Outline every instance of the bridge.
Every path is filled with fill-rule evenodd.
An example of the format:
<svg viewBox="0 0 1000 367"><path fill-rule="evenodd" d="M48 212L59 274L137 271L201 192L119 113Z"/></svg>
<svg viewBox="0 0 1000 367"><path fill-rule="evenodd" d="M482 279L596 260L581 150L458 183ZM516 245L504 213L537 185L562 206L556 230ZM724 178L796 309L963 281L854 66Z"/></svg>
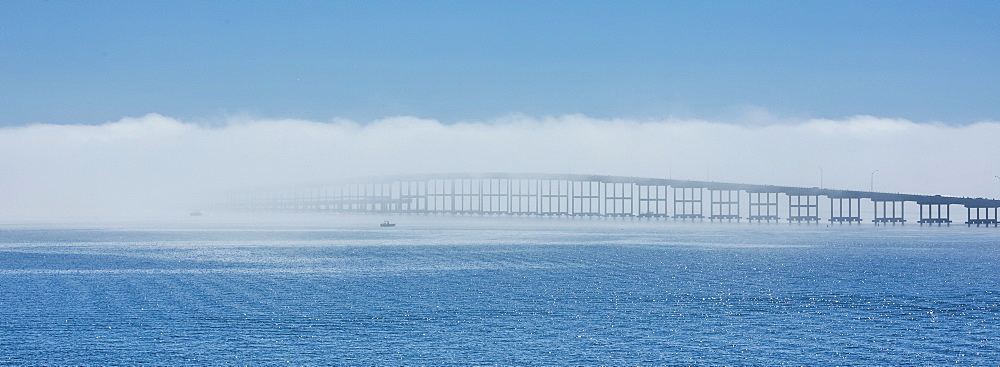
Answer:
<svg viewBox="0 0 1000 367"><path fill-rule="evenodd" d="M861 224L863 211L875 225L906 224L905 206L918 207L920 225L951 225L953 206L965 207L967 226L998 226L999 199L926 195L703 181L577 174L536 174L482 173L478 174L431 174L386 176L297 187L247 191L228 195L223 204L224 209L254 212L292 212L524 216L613 217L734 222L746 221L757 222L821 223ZM861 208L870 205L871 211Z"/></svg>

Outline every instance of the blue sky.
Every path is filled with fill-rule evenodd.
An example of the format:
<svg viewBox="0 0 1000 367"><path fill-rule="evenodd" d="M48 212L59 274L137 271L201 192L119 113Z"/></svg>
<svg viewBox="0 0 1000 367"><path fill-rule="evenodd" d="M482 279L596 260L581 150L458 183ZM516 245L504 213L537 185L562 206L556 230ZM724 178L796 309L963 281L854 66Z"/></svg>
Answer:
<svg viewBox="0 0 1000 367"><path fill-rule="evenodd" d="M485 120L516 113L534 116L581 114L597 118L697 118L738 122L747 110L763 109L776 116L835 119L859 114L961 124L1000 119L1000 1L878 1L536 2L532 1L362 2L129 1L125 2L2 1L0 9L0 127L33 123L94 124L153 113L193 120L235 115L326 120L337 117L363 121L399 115L433 118L446 123Z"/></svg>

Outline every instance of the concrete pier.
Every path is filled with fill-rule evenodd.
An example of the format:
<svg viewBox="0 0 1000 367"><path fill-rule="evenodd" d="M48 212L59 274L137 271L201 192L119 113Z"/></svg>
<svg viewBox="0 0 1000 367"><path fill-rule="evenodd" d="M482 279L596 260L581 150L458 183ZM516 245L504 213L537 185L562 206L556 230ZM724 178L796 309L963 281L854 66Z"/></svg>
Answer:
<svg viewBox="0 0 1000 367"><path fill-rule="evenodd" d="M399 186L401 203L400 207L400 211L404 213L426 213L427 209L427 191L426 182L420 181L400 181Z"/></svg>
<svg viewBox="0 0 1000 367"><path fill-rule="evenodd" d="M902 225L906 222L905 218L903 201L893 200L888 200L872 199L874 217L872 221L876 226L890 223L894 225L898 223Z"/></svg>
<svg viewBox="0 0 1000 367"><path fill-rule="evenodd" d="M481 214L488 215L493 215L508 214L509 210L509 203L508 198L509 194L507 181L500 179L485 179L481 181Z"/></svg>
<svg viewBox="0 0 1000 367"><path fill-rule="evenodd" d="M849 224L857 223L861 223L860 211L861 207L860 201L860 197L830 197L830 217L829 221L832 223L845 223Z"/></svg>
<svg viewBox="0 0 1000 367"><path fill-rule="evenodd" d="M713 222L716 220L723 221L723 220L731 222L735 220L737 223L741 219L740 212L739 190L727 189L709 189L710 201L710 214L709 219Z"/></svg>
<svg viewBox="0 0 1000 367"><path fill-rule="evenodd" d="M934 203L924 203L918 202L920 209L920 219L918 223L931 225L936 224L939 226L944 223L949 226L952 221L950 217L950 204ZM941 211L943 207L945 211Z"/></svg>
<svg viewBox="0 0 1000 367"><path fill-rule="evenodd" d="M509 190L509 213L516 215L525 215L538 214L538 191L537 180L533 179L518 179L514 180L508 180Z"/></svg>
<svg viewBox="0 0 1000 367"><path fill-rule="evenodd" d="M988 227L992 224L995 228L998 224L998 207L989 207L983 206L967 205L967 220L966 224L970 227L974 224L978 227L982 225ZM992 218L991 214L992 211Z"/></svg>
<svg viewBox="0 0 1000 367"><path fill-rule="evenodd" d="M539 206L541 215L550 215L561 216L570 214L570 182L562 180L539 180L539 197L541 201Z"/></svg>
<svg viewBox="0 0 1000 367"><path fill-rule="evenodd" d="M638 184L638 216L646 218L665 218L669 217L667 210L669 200L667 194L669 186L663 185L648 185Z"/></svg>
<svg viewBox="0 0 1000 367"><path fill-rule="evenodd" d="M633 201L634 191L634 185L631 183L617 182L604 182L605 202L605 215L612 217L630 217L634 215Z"/></svg>
<svg viewBox="0 0 1000 367"><path fill-rule="evenodd" d="M748 191L749 212L748 221L756 221L759 223L762 221L769 223L773 220L776 224L779 220L778 205L778 192L770 192Z"/></svg>
<svg viewBox="0 0 1000 367"><path fill-rule="evenodd" d="M599 216L603 215L601 203L601 183L597 181L591 181L575 181L571 182L571 215L578 216Z"/></svg>
<svg viewBox="0 0 1000 367"><path fill-rule="evenodd" d="M700 220L704 218L703 211L703 193L704 189L701 187L674 187L673 191L674 213L673 218L685 220L690 219L698 219Z"/></svg>
<svg viewBox="0 0 1000 367"><path fill-rule="evenodd" d="M805 222L806 224L813 223L817 223L820 221L819 212L819 195L788 194L788 209L789 215L788 219L789 223L793 222L800 223Z"/></svg>

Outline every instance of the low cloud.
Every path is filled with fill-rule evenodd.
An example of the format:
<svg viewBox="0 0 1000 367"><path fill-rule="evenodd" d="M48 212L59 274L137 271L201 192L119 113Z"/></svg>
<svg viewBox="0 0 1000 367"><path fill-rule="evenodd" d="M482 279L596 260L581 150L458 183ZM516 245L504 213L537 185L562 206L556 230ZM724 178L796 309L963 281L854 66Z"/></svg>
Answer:
<svg viewBox="0 0 1000 367"><path fill-rule="evenodd" d="M345 120L317 121L234 118L209 124L191 123L155 114L96 125L36 125L0 128L0 220L125 217L170 215L196 209L215 194L231 189L324 182L341 178L413 173L490 172L586 173L807 186L819 186L821 171L825 188L868 189L872 171L876 170L875 189L881 191L985 197L1000 197L1000 148L1000 122L988 122L957 126L864 116L835 120L818 119L766 124L736 124L696 120L605 120L576 115L540 118L513 115L486 121L449 124L413 117L392 117L364 123Z"/></svg>

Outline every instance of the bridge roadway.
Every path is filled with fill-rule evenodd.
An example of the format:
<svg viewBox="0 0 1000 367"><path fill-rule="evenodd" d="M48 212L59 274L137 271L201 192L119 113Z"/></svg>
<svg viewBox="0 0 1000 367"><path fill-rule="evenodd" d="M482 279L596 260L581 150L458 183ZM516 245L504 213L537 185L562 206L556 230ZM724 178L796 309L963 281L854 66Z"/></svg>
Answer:
<svg viewBox="0 0 1000 367"><path fill-rule="evenodd" d="M998 227L999 199L909 194L704 181L596 175L569 174L458 173L385 176L296 187L242 192L229 195L224 204L227 209L246 211L281 211L408 214L439 214L575 216L664 218L737 222L743 219L760 222L777 222L782 219L779 213L784 210L787 222L816 223L821 221L820 196L830 200L827 220L833 223L862 223L862 198L871 205L872 222L876 225L906 223L905 203L915 203L919 208L919 224L951 225L952 219L951 206L960 205L966 208L967 225Z"/></svg>

